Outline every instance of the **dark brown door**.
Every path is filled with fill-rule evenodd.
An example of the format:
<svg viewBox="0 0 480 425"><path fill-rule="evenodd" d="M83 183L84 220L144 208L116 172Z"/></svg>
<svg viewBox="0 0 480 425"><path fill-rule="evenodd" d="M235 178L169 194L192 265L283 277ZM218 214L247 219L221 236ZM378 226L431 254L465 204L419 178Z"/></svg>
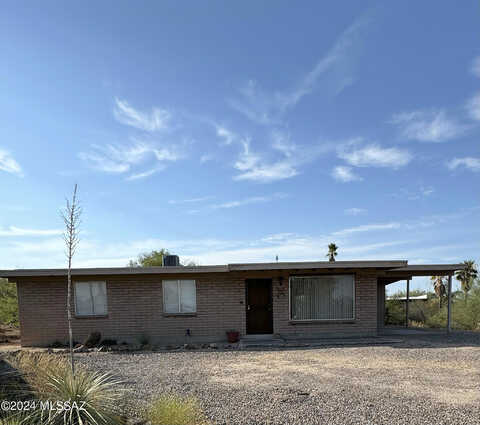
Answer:
<svg viewBox="0 0 480 425"><path fill-rule="evenodd" d="M271 279L246 279L247 319L247 326L246 328L247 334L269 334L273 333L273 322L272 299L272 283Z"/></svg>

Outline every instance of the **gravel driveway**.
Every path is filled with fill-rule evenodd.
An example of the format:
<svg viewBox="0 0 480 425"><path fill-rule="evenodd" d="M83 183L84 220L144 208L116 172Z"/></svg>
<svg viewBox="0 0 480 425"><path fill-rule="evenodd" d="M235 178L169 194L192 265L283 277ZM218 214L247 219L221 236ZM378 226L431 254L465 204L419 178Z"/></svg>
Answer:
<svg viewBox="0 0 480 425"><path fill-rule="evenodd" d="M445 337L434 339L425 337L388 346L325 347L319 348L259 351L202 351L141 353L135 354L101 353L79 355L80 362L93 369L114 372L126 381L132 390L130 401L132 411L138 411L150 399L163 392L169 391L196 396L207 414L215 424L474 424L480 423L480 342L477 337L444 343Z"/></svg>

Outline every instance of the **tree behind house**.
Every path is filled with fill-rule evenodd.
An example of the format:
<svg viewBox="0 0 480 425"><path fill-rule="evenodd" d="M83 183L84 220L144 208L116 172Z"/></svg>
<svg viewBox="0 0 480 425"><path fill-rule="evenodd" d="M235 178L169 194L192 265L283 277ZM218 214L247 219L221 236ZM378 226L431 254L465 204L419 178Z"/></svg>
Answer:
<svg viewBox="0 0 480 425"><path fill-rule="evenodd" d="M144 253L140 254L136 260L130 260L127 266L130 267L153 267L158 266L163 267L163 261L164 257L171 254L167 249L163 248L159 250L153 250L148 253ZM197 264L193 261L188 261L186 262L182 262L181 265L186 266L196 266Z"/></svg>
<svg viewBox="0 0 480 425"><path fill-rule="evenodd" d="M463 270L458 270L455 274L457 280L460 281L462 290L465 296L465 303L467 300L468 294L471 289L475 279L477 278L478 274L474 260L468 260L463 262L464 266L465 266Z"/></svg>

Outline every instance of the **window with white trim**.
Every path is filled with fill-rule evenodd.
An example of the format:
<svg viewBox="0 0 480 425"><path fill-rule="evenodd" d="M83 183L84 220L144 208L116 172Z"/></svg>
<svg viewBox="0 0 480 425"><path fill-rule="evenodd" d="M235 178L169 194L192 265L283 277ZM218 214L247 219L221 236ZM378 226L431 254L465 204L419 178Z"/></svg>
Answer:
<svg viewBox="0 0 480 425"><path fill-rule="evenodd" d="M290 319L302 321L341 320L353 320L355 315L355 300L354 275L329 275L327 276L317 276L295 277L290 277Z"/></svg>
<svg viewBox="0 0 480 425"><path fill-rule="evenodd" d="M74 282L75 290L75 311L77 316L86 316L107 315L107 301L106 282L102 281L92 281L88 282Z"/></svg>
<svg viewBox="0 0 480 425"><path fill-rule="evenodd" d="M196 313L196 284L195 280L163 280L163 308L164 313L178 314L185 313Z"/></svg>

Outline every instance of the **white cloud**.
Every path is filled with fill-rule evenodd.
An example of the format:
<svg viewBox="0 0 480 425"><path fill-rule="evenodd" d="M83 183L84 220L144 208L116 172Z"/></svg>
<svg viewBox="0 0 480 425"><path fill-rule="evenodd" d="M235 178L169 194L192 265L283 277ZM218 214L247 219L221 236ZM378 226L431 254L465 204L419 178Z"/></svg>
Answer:
<svg viewBox="0 0 480 425"><path fill-rule="evenodd" d="M305 96L313 92L319 85L322 78L326 79L325 90L333 90L337 94L354 81L354 63L357 58L363 38L363 34L368 27L371 18L364 15L355 20L338 38L326 54L317 61L313 68L295 83L292 88L271 93L261 89L255 80L250 80L239 91L242 98L229 100L230 106L256 123L267 125L278 123L282 114L288 109L293 107Z"/></svg>
<svg viewBox="0 0 480 425"><path fill-rule="evenodd" d="M167 110L154 107L150 113L140 111L133 108L127 101L116 98L113 112L116 119L121 123L144 131L151 132L164 129L166 128L171 116Z"/></svg>
<svg viewBox="0 0 480 425"><path fill-rule="evenodd" d="M270 146L271 150L267 152L255 152L251 147L251 139L247 137L241 137L231 132L233 142L241 148L237 159L232 166L241 173L234 176L234 180L246 180L255 181L261 183L268 183L293 177L299 174L299 167L313 161L321 155L332 150L333 146L327 143L310 146L300 146L293 143L288 135L276 130L271 133L270 137L272 141Z"/></svg>
<svg viewBox="0 0 480 425"><path fill-rule="evenodd" d="M298 174L298 172L295 167L297 160L286 157L279 160L268 161L261 155L252 151L250 145L250 139L240 139L242 150L237 160L234 164L234 167L241 172L241 174L234 176L234 180L250 180L262 183L267 183L279 180L290 178Z"/></svg>
<svg viewBox="0 0 480 425"><path fill-rule="evenodd" d="M142 172L132 174L124 180L131 181L142 179L150 176L164 169L166 167L162 166L158 166L158 167Z"/></svg>
<svg viewBox="0 0 480 425"><path fill-rule="evenodd" d="M421 186L417 189L413 189L401 188L398 193L393 193L392 196L398 198L405 198L412 201L428 197L434 193L435 189L431 186Z"/></svg>
<svg viewBox="0 0 480 425"><path fill-rule="evenodd" d="M200 156L200 161L202 164L205 163L214 159L214 155L212 154L204 154Z"/></svg>
<svg viewBox="0 0 480 425"><path fill-rule="evenodd" d="M477 77L480 78L480 56L476 58L475 58L472 63L471 70L472 74Z"/></svg>
<svg viewBox="0 0 480 425"><path fill-rule="evenodd" d="M165 168L164 162L170 161L171 162L176 161L182 158L181 154L177 152L176 148L168 147L158 147L153 144L136 141L131 145L104 145L106 146L92 145L91 152L80 152L78 155L80 159L87 163L90 167L103 172L109 173L120 174L128 172L135 168L149 164L155 164L145 171L136 171L129 176L126 180L132 180L147 177Z"/></svg>
<svg viewBox="0 0 480 425"><path fill-rule="evenodd" d="M280 192L270 195L258 196L250 197L239 200L230 201L221 203L212 204L207 206L202 209L198 209L187 211L191 214L199 213L203 210L231 209L253 204L265 203L273 201L287 198L288 194Z"/></svg>
<svg viewBox="0 0 480 425"><path fill-rule="evenodd" d="M453 170L457 168L458 167L463 167L472 171L476 172L480 172L480 158L470 157L466 157L462 158L455 158L450 161L447 165L449 169Z"/></svg>
<svg viewBox="0 0 480 425"><path fill-rule="evenodd" d="M472 97L467 103L467 110L471 118L475 120L480 121L480 93L478 93Z"/></svg>
<svg viewBox="0 0 480 425"><path fill-rule="evenodd" d="M410 140L414 140L422 142L443 142L457 137L461 135L466 131L466 127L455 120L448 117L445 111L441 110L418 111L406 112L395 114L392 118L391 123L395 125L400 129L402 136Z"/></svg>
<svg viewBox="0 0 480 425"><path fill-rule="evenodd" d="M15 174L19 176L23 176L22 170L20 165L18 163L11 155L8 151L1 149L0 150L0 170L8 173Z"/></svg>
<svg viewBox="0 0 480 425"><path fill-rule="evenodd" d="M345 166L336 166L332 171L332 176L335 180L343 182L347 182L358 181L364 180L359 176L354 173L351 167Z"/></svg>
<svg viewBox="0 0 480 425"><path fill-rule="evenodd" d="M233 143L236 140L237 136L231 131L226 128L221 126L217 126L216 130L217 134L217 136L224 140L224 144L229 145Z"/></svg>
<svg viewBox="0 0 480 425"><path fill-rule="evenodd" d="M339 231L331 233L336 236L343 236L355 233L362 233L374 231L385 230L397 229L401 227L401 223L395 222L390 223L374 224L370 224L362 225L350 228L343 229Z"/></svg>
<svg viewBox="0 0 480 425"><path fill-rule="evenodd" d="M408 151L399 149L394 147L390 148L384 148L376 144L371 144L361 148L356 148L355 145L348 147L344 147L338 150L338 156L351 165L358 167L387 167L396 169L406 165L412 160L412 156Z"/></svg>
<svg viewBox="0 0 480 425"><path fill-rule="evenodd" d="M74 260L74 267L106 267L125 266L130 259L136 258L139 253L164 247L175 253L180 254L182 259L189 258L202 265L247 262L275 261L275 255L279 256L279 261L313 261L324 260L328 243L335 241L339 247L339 260L355 259L360 260L408 259L410 263L419 262L429 263L446 262L456 262L468 257L476 247L474 242L445 245L442 241L446 237L465 237L472 229L465 225L465 220L477 217L480 206L448 214L412 219L408 221L370 224L342 229L324 235L310 236L286 232L277 234L263 235L255 239L250 238L233 240L212 238L183 240L178 238L166 239L153 237L141 240L128 240L112 243L83 237ZM38 240L29 240L5 239L0 246L1 268L32 268L65 267L64 244L60 236ZM435 239L435 235L443 235L441 240ZM418 231L425 226L429 231ZM430 230L437 225L438 232ZM399 245L404 247L400 250L396 249ZM153 236L157 232L153 229Z"/></svg>
<svg viewBox="0 0 480 425"><path fill-rule="evenodd" d="M0 237L6 237L29 236L46 236L59 235L63 233L63 230L59 229L42 230L38 229L32 229L22 228L14 226L10 226L6 228L0 228Z"/></svg>
<svg viewBox="0 0 480 425"><path fill-rule="evenodd" d="M350 215L354 216L361 215L365 214L367 211L366 209L353 207L354 208L349 208L344 210L344 212L346 215Z"/></svg>
<svg viewBox="0 0 480 425"><path fill-rule="evenodd" d="M212 199L214 197L212 196L203 196L205 197L200 197L187 199L179 200L169 200L168 203L171 204L179 204L194 203L201 202Z"/></svg>
<svg viewBox="0 0 480 425"><path fill-rule="evenodd" d="M212 205L211 208L216 209L227 209L239 207L251 204L264 203L276 200L283 199L288 197L288 195L284 193L274 193L276 194L265 196L260 196L250 197L245 199L233 201L217 204Z"/></svg>

